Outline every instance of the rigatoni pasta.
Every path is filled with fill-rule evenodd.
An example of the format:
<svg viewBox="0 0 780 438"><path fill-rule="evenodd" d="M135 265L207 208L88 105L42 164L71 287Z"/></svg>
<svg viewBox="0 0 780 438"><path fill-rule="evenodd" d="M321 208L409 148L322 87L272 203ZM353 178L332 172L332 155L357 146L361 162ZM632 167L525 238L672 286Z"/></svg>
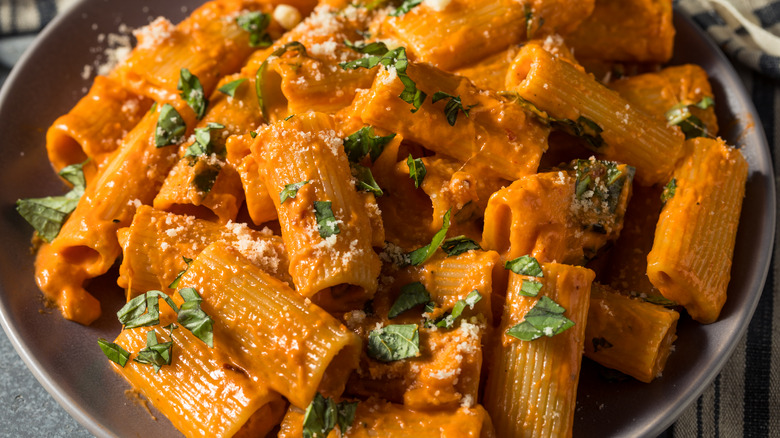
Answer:
<svg viewBox="0 0 780 438"><path fill-rule="evenodd" d="M85 97L49 129L46 146L53 166L73 188L66 195L19 201L17 208L45 242L38 250L35 279L66 318L88 325L99 317L101 303L84 288L89 280L106 273L121 255L118 281L127 301L116 315L123 328L114 341L97 341L114 368L186 436L264 436L276 428L284 437L389 436L572 436L581 355L644 382L661 379L682 319L715 322L725 299L748 165L740 151L718 139L713 94L705 70L688 64L617 80L585 69L594 62L665 60L671 51L670 1L481 1L211 0L176 25L159 18L137 32L139 42L128 59L96 81ZM611 29L632 29L634 37L608 44ZM604 19L610 10L621 12L619 21Z"/></svg>

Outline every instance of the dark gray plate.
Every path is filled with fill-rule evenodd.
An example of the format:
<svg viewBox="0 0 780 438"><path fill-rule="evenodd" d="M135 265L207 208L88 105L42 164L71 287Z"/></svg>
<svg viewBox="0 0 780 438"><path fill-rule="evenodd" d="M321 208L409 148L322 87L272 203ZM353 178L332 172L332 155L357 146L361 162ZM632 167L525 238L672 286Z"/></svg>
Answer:
<svg viewBox="0 0 780 438"><path fill-rule="evenodd" d="M56 117L68 111L89 87L91 81L80 78L84 65L92 64L101 47L97 42L99 33L115 32L120 24L136 27L146 24L152 16L164 15L176 23L202 1L194 0L161 1L83 0L49 26L11 74L0 94L0 234L3 250L0 254L0 321L16 349L37 379L71 415L97 436L171 436L177 433L161 414L155 422L147 412L124 395L128 385L112 371L96 343L98 337L113 339L121 329L113 313L123 304L123 293L109 280L99 280L89 288L103 303L104 316L88 328L64 320L56 313L42 313L41 295L33 282L33 257L29 252L31 229L14 211L15 199L60 193L64 189L47 162L44 142L46 129ZM767 274L775 227L775 200L771 160L759 118L737 75L718 49L687 20L677 16L676 25L678 30L675 63L692 62L703 66L712 77L719 117L726 140L741 145L751 167L740 225L729 297L719 322L704 327L686 319L680 324L676 351L671 357L663 377L648 385L635 382L610 383L599 376L597 366L585 360L581 379L575 428L577 436L654 436L666 429L705 388L723 366L743 334L757 304Z"/></svg>

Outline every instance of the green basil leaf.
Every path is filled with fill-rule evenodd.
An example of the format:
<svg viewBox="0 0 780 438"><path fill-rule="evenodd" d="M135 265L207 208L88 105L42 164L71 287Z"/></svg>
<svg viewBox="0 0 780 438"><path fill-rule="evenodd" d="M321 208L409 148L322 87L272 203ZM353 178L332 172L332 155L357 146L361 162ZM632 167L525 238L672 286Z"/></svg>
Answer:
<svg viewBox="0 0 780 438"><path fill-rule="evenodd" d="M197 157L203 155L210 155L215 152L215 148L211 138L211 130L218 129L224 129L225 125L211 122L205 127L195 129L195 142L186 149L185 153L185 157Z"/></svg>
<svg viewBox="0 0 780 438"><path fill-rule="evenodd" d="M695 107L702 109L706 109L714 105L714 101L712 97L706 96L698 102L690 105L680 104L674 106L669 110L665 114L667 121L670 126L679 126L684 134L686 139L709 136L709 133L704 123L697 117L691 113L690 108Z"/></svg>
<svg viewBox="0 0 780 438"><path fill-rule="evenodd" d="M458 113L463 112L467 118L469 115L470 109L477 105L471 105L464 109L461 98L460 96L454 96L438 90L432 97L432 103L435 103L443 99L448 99L444 110L447 121L452 127L456 124Z"/></svg>
<svg viewBox="0 0 780 438"><path fill-rule="evenodd" d="M356 188L361 191L370 192L376 197L383 196L383 192L374 178L371 169L360 164L350 163L350 167L353 175L357 180L357 184Z"/></svg>
<svg viewBox="0 0 780 438"><path fill-rule="evenodd" d="M546 296L543 296L526 314L523 322L514 326L506 331L507 335L526 341L531 341L539 338L543 336L552 337L574 326L574 322L563 316L565 309Z"/></svg>
<svg viewBox="0 0 780 438"><path fill-rule="evenodd" d="M247 81L247 78L241 78L227 83L217 90L226 95L231 97L235 97L235 94L240 85Z"/></svg>
<svg viewBox="0 0 780 438"><path fill-rule="evenodd" d="M306 184L310 183L310 180L300 182L291 184L287 184L280 193L280 204L282 204L288 199L296 197L298 191Z"/></svg>
<svg viewBox="0 0 780 438"><path fill-rule="evenodd" d="M187 127L183 119L176 109L170 104L166 103L160 109L155 132L155 146L158 148L177 144L183 141L183 137L186 132Z"/></svg>
<svg viewBox="0 0 780 438"><path fill-rule="evenodd" d="M422 3L423 0L404 0L403 3L392 12L389 15L397 17L403 15L407 13L412 9Z"/></svg>
<svg viewBox="0 0 780 438"><path fill-rule="evenodd" d="M709 96L704 96L699 102L695 104L695 106L701 109L707 109L715 105L715 102L713 98Z"/></svg>
<svg viewBox="0 0 780 438"><path fill-rule="evenodd" d="M247 12L237 17L236 22L242 29L250 33L249 38L250 46L262 48L268 47L273 43L273 39L266 31L271 22L271 15L256 11Z"/></svg>
<svg viewBox="0 0 780 438"><path fill-rule="evenodd" d="M373 42L368 44L362 43L355 44L347 40L344 40L344 44L351 49L359 53L377 56L381 56L387 53L389 50L384 42Z"/></svg>
<svg viewBox="0 0 780 438"><path fill-rule="evenodd" d="M409 169L409 176L414 182L416 188L419 188L423 181L427 173L427 170L421 158L414 159L411 154L407 159L406 163Z"/></svg>
<svg viewBox="0 0 780 438"><path fill-rule="evenodd" d="M421 282L414 282L401 287L400 294L391 307L388 314L388 319L393 319L399 315L419 305L427 303L431 301L431 297L429 293Z"/></svg>
<svg viewBox="0 0 780 438"><path fill-rule="evenodd" d="M389 325L378 329L372 330L369 334L367 352L368 356L382 362L388 362L400 360L417 356L419 353L419 333L417 324L407 324L403 325Z"/></svg>
<svg viewBox="0 0 780 438"><path fill-rule="evenodd" d="M482 299L481 295L476 289L471 292L463 299L457 301L453 307L452 311L447 315L437 321L435 325L441 328L451 328L467 306L471 309L473 309L474 305Z"/></svg>
<svg viewBox="0 0 780 438"><path fill-rule="evenodd" d="M543 285L542 283L537 281L531 280L522 280L521 290L520 291L520 295L532 297L536 297L541 289Z"/></svg>
<svg viewBox="0 0 780 438"><path fill-rule="evenodd" d="M509 261L505 262L505 268L510 270L519 275L538 277L543 277L543 272L541 266L535 258L529 255L525 255Z"/></svg>
<svg viewBox="0 0 780 438"><path fill-rule="evenodd" d="M182 277L185 273L189 267L189 266L192 262L194 260L186 257L182 257L182 258L186 265L185 269L179 272L174 281L169 284L168 288L173 289L179 288L178 287L179 283Z"/></svg>
<svg viewBox="0 0 780 438"><path fill-rule="evenodd" d="M168 295L156 290L153 290L137 296L129 301L116 313L119 320L123 325L125 329L154 325L159 324L159 299L162 298L177 314L179 310L175 304Z"/></svg>
<svg viewBox="0 0 780 438"><path fill-rule="evenodd" d="M676 192L677 187L676 178L672 178L665 186L662 193L661 198L662 203L664 204L674 197Z"/></svg>
<svg viewBox="0 0 780 438"><path fill-rule="evenodd" d="M354 422L356 410L359 402L351 402L343 401L337 404L338 409L337 422L339 426L341 432L341 436L346 436L347 432Z"/></svg>
<svg viewBox="0 0 780 438"><path fill-rule="evenodd" d="M172 357L172 341L159 343L157 339L156 334L153 330L147 331L147 342L146 346L143 350L139 351L134 361L143 364L149 364L153 365L155 372L159 372L160 368L164 365L170 365Z"/></svg>
<svg viewBox="0 0 780 438"><path fill-rule="evenodd" d="M315 216L318 226L319 235L323 238L327 238L333 235L336 235L340 233L340 229L332 210L332 201L315 201L314 204Z"/></svg>
<svg viewBox="0 0 780 438"><path fill-rule="evenodd" d="M326 438L338 422L338 407L333 399L324 397L318 392L306 410L304 415L302 432L304 438Z"/></svg>
<svg viewBox="0 0 780 438"><path fill-rule="evenodd" d="M83 166L90 160L88 159L81 163L66 166L58 174L72 184L73 188L65 195L49 197L21 199L16 201L16 210L24 219L34 227L40 237L49 243L58 235L61 228L67 218L76 207L85 190L86 184L83 172Z"/></svg>
<svg viewBox="0 0 780 438"><path fill-rule="evenodd" d="M197 171L193 177L192 183L196 189L204 195L209 193L216 181L221 170L221 166L214 166L210 165Z"/></svg>
<svg viewBox="0 0 780 438"><path fill-rule="evenodd" d="M456 256L471 250L482 250L479 244L465 236L459 236L447 239L442 244L442 250L449 256Z"/></svg>
<svg viewBox="0 0 780 438"><path fill-rule="evenodd" d="M372 162L376 160L381 154L385 147L397 134L391 134L387 136L376 136L374 133L374 128L370 126L365 126L356 132L348 136L344 140L344 147L349 161L353 163L359 163L368 154Z"/></svg>
<svg viewBox="0 0 780 438"><path fill-rule="evenodd" d="M178 292L184 300L179 311L177 321L180 325L188 329L190 332L209 346L213 348L213 319L202 310L200 306L203 299L194 288L184 288Z"/></svg>
<svg viewBox="0 0 780 438"><path fill-rule="evenodd" d="M256 72L255 77L255 87L258 103L265 121L269 120L262 89L263 87L265 73L267 69L269 61L273 58L280 57L288 51L296 51L302 56L308 56L305 46L296 40L291 42L287 43L273 51L260 66Z"/></svg>
<svg viewBox="0 0 780 438"><path fill-rule="evenodd" d="M450 210L448 210L443 217L443 223L442 227L434 236L431 243L413 251L409 255L411 265L417 266L421 265L431 257L443 242L450 226Z"/></svg>
<svg viewBox="0 0 780 438"><path fill-rule="evenodd" d="M195 113L198 120L202 119L205 115L208 104L203 87L199 79L186 68L182 68L180 71L180 77L178 82L177 89L181 92L180 96L185 100Z"/></svg>
<svg viewBox="0 0 780 438"><path fill-rule="evenodd" d="M123 367L124 367L129 359L130 353L120 346L118 344L110 342L102 338L98 338L98 343L101 349L107 358L112 361Z"/></svg>

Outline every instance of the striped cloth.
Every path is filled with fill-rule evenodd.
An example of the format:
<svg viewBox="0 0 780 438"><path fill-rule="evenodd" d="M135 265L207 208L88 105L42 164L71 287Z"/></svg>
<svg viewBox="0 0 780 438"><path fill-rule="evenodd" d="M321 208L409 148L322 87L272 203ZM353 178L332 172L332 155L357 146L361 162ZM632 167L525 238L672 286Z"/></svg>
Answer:
<svg viewBox="0 0 780 438"><path fill-rule="evenodd" d="M772 266L755 315L748 328L748 332L723 370L701 396L663 436L676 438L701 437L780 437L780 297L775 299L774 294L780 256L777 252L780 247L776 242ZM780 169L780 47L780 0L675 0L676 8L691 16L697 24L711 36L736 63L741 76L756 105L770 145L775 169ZM0 84L10 66L7 57L3 58L3 47L9 40L8 35L19 35L37 31L55 16L56 12L76 0L0 0ZM752 72L739 66L740 63L752 68Z"/></svg>

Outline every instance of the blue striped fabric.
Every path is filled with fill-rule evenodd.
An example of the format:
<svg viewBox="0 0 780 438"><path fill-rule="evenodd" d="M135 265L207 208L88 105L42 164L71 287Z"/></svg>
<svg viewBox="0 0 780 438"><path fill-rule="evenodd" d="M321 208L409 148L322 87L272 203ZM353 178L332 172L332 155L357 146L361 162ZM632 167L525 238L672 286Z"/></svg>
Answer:
<svg viewBox="0 0 780 438"><path fill-rule="evenodd" d="M663 436L677 438L702 437L765 437L780 436L780 300L774 297L777 262L780 256L776 253L755 315L748 328L748 332L721 373L703 394ZM759 112L771 149L775 169L780 169L778 154L780 150L780 56L773 56L762 50L752 39L750 31L732 17L721 15L724 11L712 5L722 0L675 0L675 6L692 17L695 22L712 36L735 62ZM8 11L11 15L0 15L0 53L4 36L35 32L53 18L57 12L75 0L0 0L0 11ZM746 11L749 20L777 36L780 35L780 0L729 0L742 11ZM12 66L4 65L0 56L0 85ZM776 50L780 52L780 37L778 37ZM752 68L752 72L739 64Z"/></svg>

